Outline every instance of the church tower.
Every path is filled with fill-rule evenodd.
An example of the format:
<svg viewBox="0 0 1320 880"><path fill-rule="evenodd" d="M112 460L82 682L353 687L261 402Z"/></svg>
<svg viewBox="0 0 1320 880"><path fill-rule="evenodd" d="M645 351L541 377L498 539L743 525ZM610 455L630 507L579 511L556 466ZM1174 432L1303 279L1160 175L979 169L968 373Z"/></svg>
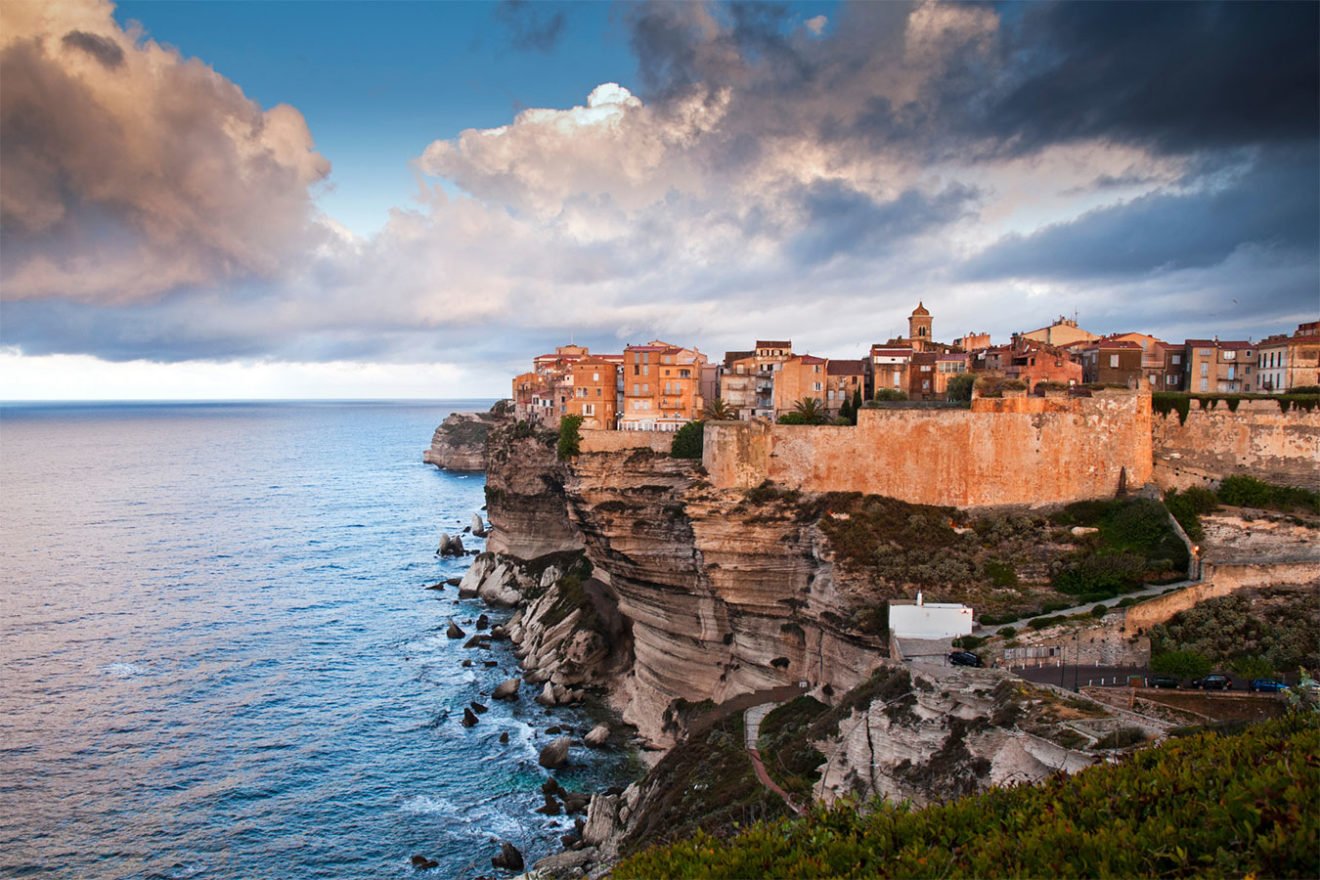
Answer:
<svg viewBox="0 0 1320 880"><path fill-rule="evenodd" d="M920 301L918 306L909 317L909 340L914 350L919 351L926 349L932 340L932 319L931 314Z"/></svg>

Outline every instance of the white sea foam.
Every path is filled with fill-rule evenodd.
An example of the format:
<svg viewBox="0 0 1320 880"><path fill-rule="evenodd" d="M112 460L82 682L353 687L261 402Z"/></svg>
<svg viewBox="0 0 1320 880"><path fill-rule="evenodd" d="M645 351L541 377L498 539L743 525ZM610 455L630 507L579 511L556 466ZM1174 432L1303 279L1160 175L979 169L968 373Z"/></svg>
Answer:
<svg viewBox="0 0 1320 880"><path fill-rule="evenodd" d="M402 804L400 809L404 812L414 814L434 814L452 817L458 817L458 809L454 803L445 798L425 795L419 795L411 798Z"/></svg>
<svg viewBox="0 0 1320 880"><path fill-rule="evenodd" d="M120 679L128 678L143 674L147 671L144 667L134 663L124 662L115 662L100 667L100 671L104 674L112 675Z"/></svg>

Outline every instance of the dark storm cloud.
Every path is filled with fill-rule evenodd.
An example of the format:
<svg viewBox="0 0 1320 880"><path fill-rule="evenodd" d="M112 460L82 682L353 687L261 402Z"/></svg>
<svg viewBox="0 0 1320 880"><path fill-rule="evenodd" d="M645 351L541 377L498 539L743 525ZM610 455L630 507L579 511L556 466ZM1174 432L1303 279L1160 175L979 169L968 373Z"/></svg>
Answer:
<svg viewBox="0 0 1320 880"><path fill-rule="evenodd" d="M516 49L549 52L556 46L562 35L567 20L561 10L549 15L541 4L533 4L525 0L503 0L496 9L496 19L507 29L511 43Z"/></svg>
<svg viewBox="0 0 1320 880"><path fill-rule="evenodd" d="M1005 63L1012 86L992 97L978 121L984 131L1018 151L1031 151L1052 143L1095 138L1146 145L1170 153L1264 142L1314 139L1320 129L1320 3L1118 3L1068 2L1028 6L1019 22L1006 25Z"/></svg>
<svg viewBox="0 0 1320 880"><path fill-rule="evenodd" d="M122 49L119 45L109 38L81 31L74 30L65 34L62 40L63 45L83 50L93 56L105 67L112 70L121 66L124 61L124 54Z"/></svg>
<svg viewBox="0 0 1320 880"><path fill-rule="evenodd" d="M1317 261L1316 245L1320 238L1320 175L1311 150L1271 151L1261 156L1247 171L1219 186L1212 175L1206 177L1199 191L1187 193L1158 192L1119 205L1092 210L1071 222L1048 226L1028 236L1010 235L965 264L962 275L973 280L1019 277L1075 279L1137 275L1220 265L1241 248L1252 247L1271 251L1291 260Z"/></svg>
<svg viewBox="0 0 1320 880"><path fill-rule="evenodd" d="M805 39L784 10L772 5L645 4L630 8L628 19L646 98L653 100L682 95L697 85L737 89L735 116L762 130L795 125L825 140L898 148L924 158L963 158L1029 154L1053 145L1093 139L1175 153L1316 138L1320 121L1320 3L1122 3L1064 2L1004 5L992 31L936 25L919 36L938 42L939 64L917 73L906 55L920 13L905 3L863 3L841 7L835 31L825 40ZM910 77L914 87L886 95L884 86ZM964 4L948 5L970 16L986 8Z"/></svg>
<svg viewBox="0 0 1320 880"><path fill-rule="evenodd" d="M882 251L954 221L971 211L978 194L973 188L955 184L933 196L910 189L889 202L876 202L867 195L837 181L820 181L803 188L799 194L801 203L807 214L802 230L788 246L789 252L798 263L811 264L823 262L841 254Z"/></svg>

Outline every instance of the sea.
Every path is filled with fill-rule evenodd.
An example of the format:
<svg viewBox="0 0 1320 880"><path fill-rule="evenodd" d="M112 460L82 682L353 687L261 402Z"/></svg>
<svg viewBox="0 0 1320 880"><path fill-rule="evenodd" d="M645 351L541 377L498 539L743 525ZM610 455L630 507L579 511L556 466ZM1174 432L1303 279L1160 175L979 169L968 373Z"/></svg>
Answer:
<svg viewBox="0 0 1320 880"><path fill-rule="evenodd" d="M439 532L460 533L484 504L483 475L443 472L420 461L434 429L451 411L485 409L491 401L0 404L0 877L121 878L414 878L413 854L438 861L433 877L497 875L489 860L507 840L530 862L553 851L573 819L537 814L545 772L535 760L553 725L581 735L599 719L589 708L543 710L528 691L513 705L488 699L495 685L519 672L507 642L482 651L445 635L452 620L470 635L482 611L498 623L509 615L429 586L461 574L471 560L436 557ZM637 770L626 749L575 749L557 779L569 790L593 791L628 782ZM490 708L471 729L459 723L472 700ZM480 549L483 542L463 534L466 547Z"/></svg>

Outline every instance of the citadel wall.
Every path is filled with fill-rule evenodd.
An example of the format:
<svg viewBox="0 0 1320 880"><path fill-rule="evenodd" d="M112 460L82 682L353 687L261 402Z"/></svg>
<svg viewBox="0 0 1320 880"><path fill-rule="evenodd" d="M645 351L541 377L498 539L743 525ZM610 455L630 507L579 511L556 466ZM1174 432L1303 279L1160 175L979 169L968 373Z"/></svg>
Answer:
<svg viewBox="0 0 1320 880"><path fill-rule="evenodd" d="M1176 412L1152 415L1154 467L1152 476L1163 489L1204 486L1230 475L1249 475L1268 482L1320 490L1320 409L1304 410L1293 408L1284 413L1276 400L1243 400L1233 412L1223 401L1212 409L1203 409L1198 401L1192 400L1184 423Z"/></svg>
<svg viewBox="0 0 1320 880"><path fill-rule="evenodd" d="M1005 505L1064 503L1115 494L1122 478L1134 489L1151 479L1151 397L1138 392L1104 391L1091 398L1034 397L978 398L969 410L904 408L862 409L856 427L771 425L764 423L709 423L706 427L703 463L715 488L752 488L769 479L779 486L811 492L850 491L885 495L916 503L972 508Z"/></svg>

